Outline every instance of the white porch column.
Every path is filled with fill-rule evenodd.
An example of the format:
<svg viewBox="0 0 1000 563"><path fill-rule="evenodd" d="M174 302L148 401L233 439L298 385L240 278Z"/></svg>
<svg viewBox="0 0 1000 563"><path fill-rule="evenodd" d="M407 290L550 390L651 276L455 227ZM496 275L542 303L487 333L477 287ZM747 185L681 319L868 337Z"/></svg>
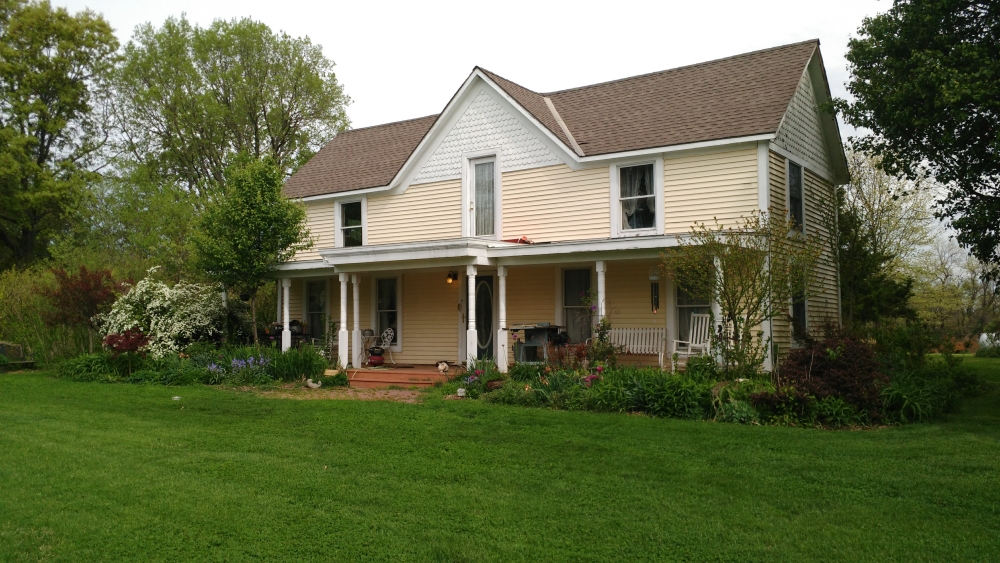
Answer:
<svg viewBox="0 0 1000 563"><path fill-rule="evenodd" d="M360 367L362 354L361 347L360 303L360 288L359 275L353 273L351 277L353 293L353 329L351 337L351 362L354 367Z"/></svg>
<svg viewBox="0 0 1000 563"><path fill-rule="evenodd" d="M508 341L506 311L506 286L507 266L498 266L498 305L499 327L497 334L497 355L496 359L498 370L502 373L508 372Z"/></svg>
<svg viewBox="0 0 1000 563"><path fill-rule="evenodd" d="M677 366L674 364L672 356L674 351L674 340L678 339L679 326L677 313L676 290L675 282L668 277L664 279L665 297L664 303L666 311L665 314L666 339L666 353L671 364L671 371L677 371Z"/></svg>
<svg viewBox="0 0 1000 563"><path fill-rule="evenodd" d="M291 338L289 314L289 296L291 280L287 278L281 279L282 295L281 304L283 328L281 338L281 351L287 351L291 346Z"/></svg>
<svg viewBox="0 0 1000 563"><path fill-rule="evenodd" d="M276 282L276 291L277 295L276 302L276 322L280 323L282 320L282 284L279 278Z"/></svg>
<svg viewBox="0 0 1000 563"><path fill-rule="evenodd" d="M466 348L467 362L471 359L475 360L477 356L478 344L477 346L478 338L476 327L476 319L475 315L476 301L475 297L477 268L475 265L468 265L466 269L467 277L467 307L468 311L467 318Z"/></svg>
<svg viewBox="0 0 1000 563"><path fill-rule="evenodd" d="M605 261L596 261L597 283L597 289L598 293L597 298L597 320L599 321L604 318L606 311L605 305L606 299L606 287L605 282L606 266Z"/></svg>
<svg viewBox="0 0 1000 563"><path fill-rule="evenodd" d="M348 352L348 339L347 320L348 302L347 304L348 281L348 274L344 273L339 273L340 287L340 320L338 328L338 360L341 368L345 370L349 363Z"/></svg>

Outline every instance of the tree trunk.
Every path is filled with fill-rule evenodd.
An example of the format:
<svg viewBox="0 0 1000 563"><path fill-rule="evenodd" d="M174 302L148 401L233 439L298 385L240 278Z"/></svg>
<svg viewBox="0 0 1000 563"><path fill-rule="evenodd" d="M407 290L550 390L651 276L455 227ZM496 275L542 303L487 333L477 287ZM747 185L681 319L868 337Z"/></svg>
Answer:
<svg viewBox="0 0 1000 563"><path fill-rule="evenodd" d="M88 350L91 355L93 352L93 330L89 327L87 328L88 342Z"/></svg>
<svg viewBox="0 0 1000 563"><path fill-rule="evenodd" d="M259 347L259 340L257 326L257 322L256 297L257 293L255 290L251 295L250 303L251 303L252 328L253 332L253 339L255 347Z"/></svg>

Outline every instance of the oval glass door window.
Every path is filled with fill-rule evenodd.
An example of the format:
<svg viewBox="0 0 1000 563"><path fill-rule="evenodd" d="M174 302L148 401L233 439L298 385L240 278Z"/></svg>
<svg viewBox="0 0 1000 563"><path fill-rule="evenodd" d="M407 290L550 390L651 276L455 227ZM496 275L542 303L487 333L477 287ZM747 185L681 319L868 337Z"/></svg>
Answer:
<svg viewBox="0 0 1000 563"><path fill-rule="evenodd" d="M479 278L476 285L476 316L477 338L477 358L493 358L493 340L494 336L493 323L493 280L492 276Z"/></svg>

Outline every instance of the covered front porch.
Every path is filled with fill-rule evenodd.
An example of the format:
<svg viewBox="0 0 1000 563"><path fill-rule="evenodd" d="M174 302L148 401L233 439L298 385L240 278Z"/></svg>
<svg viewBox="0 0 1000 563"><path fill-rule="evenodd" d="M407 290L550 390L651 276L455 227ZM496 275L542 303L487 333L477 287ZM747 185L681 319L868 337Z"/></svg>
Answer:
<svg viewBox="0 0 1000 563"><path fill-rule="evenodd" d="M278 307L283 324L282 347L291 346L290 320L301 320L307 337L333 343L341 366L365 367L365 349L391 328L392 333L383 356L388 363L428 366L443 361L459 366L473 359L494 359L503 372L515 361L536 361L544 358L545 347L534 347L540 334L564 344L585 343L596 320L607 317L616 331L626 331L639 353L622 356L619 362L646 365L668 365L672 341L686 338L691 315L708 311L709 305L678 296L673 284L659 275L660 249L677 243L673 237L647 237L639 239L589 241L582 243L521 244L470 239L320 250L322 260L283 266Z"/></svg>

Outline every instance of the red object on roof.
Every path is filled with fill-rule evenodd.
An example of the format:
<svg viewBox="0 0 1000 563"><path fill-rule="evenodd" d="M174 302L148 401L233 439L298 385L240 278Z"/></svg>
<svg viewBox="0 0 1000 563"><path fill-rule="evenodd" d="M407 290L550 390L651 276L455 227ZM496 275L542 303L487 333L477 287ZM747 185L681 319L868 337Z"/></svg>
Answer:
<svg viewBox="0 0 1000 563"><path fill-rule="evenodd" d="M521 236L514 239L505 239L501 242L505 242L521 244L534 244L534 242L529 239L525 236Z"/></svg>

